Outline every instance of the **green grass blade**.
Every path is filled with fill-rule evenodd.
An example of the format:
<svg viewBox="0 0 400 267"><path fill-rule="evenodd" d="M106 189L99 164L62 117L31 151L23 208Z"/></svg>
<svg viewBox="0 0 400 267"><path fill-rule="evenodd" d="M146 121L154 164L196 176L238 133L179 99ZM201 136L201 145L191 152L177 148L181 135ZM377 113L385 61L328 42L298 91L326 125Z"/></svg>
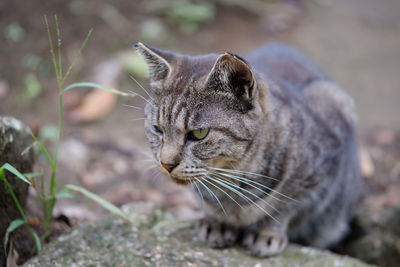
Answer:
<svg viewBox="0 0 400 267"><path fill-rule="evenodd" d="M67 188L73 191L79 192L88 198L94 201L109 211L127 220L128 220L128 216L117 207L111 203L105 200L99 196L79 186L69 184L64 187Z"/></svg>
<svg viewBox="0 0 400 267"><path fill-rule="evenodd" d="M41 242L39 237L35 231L33 231L30 227L30 231L33 238L34 238L35 244L37 251L38 252L40 252L42 249Z"/></svg>
<svg viewBox="0 0 400 267"><path fill-rule="evenodd" d="M77 202L79 202L79 199L74 195L69 192L70 190L68 188L64 188L56 194L56 199L63 199L68 198L72 199Z"/></svg>
<svg viewBox="0 0 400 267"><path fill-rule="evenodd" d="M26 216L14 192L11 186L8 182L6 178L4 173L3 168L0 168L0 180L2 180L5 184L10 193L11 196L14 202L15 203L20 214L23 219L23 221L28 228L30 233L35 240L35 244L38 251L42 250L41 249L41 245L40 240L37 235L30 226Z"/></svg>
<svg viewBox="0 0 400 267"><path fill-rule="evenodd" d="M98 89L105 90L118 95L125 96L133 96L133 95L128 93L122 92L116 89L90 82L81 82L77 83L74 83L64 88L64 91L67 91L73 88L84 87L88 87Z"/></svg>
<svg viewBox="0 0 400 267"><path fill-rule="evenodd" d="M27 177L33 177L31 178L38 177L39 177L43 175L43 173L35 172L31 172L29 173L24 173L23 175Z"/></svg>
<svg viewBox="0 0 400 267"><path fill-rule="evenodd" d="M61 84L61 88L62 86L69 75L72 69L72 68L76 61L79 57L86 44L90 37L93 30L94 29L90 29L85 39L77 53L71 63L67 70L66 74L65 75L62 79Z"/></svg>
<svg viewBox="0 0 400 267"><path fill-rule="evenodd" d="M1 168L6 170L10 172L16 176L16 177L29 184L31 184L31 183L27 178L11 165L9 163L5 163Z"/></svg>
<svg viewBox="0 0 400 267"><path fill-rule="evenodd" d="M0 170L0 180L2 180L5 184L10 193L11 196L13 200L17 207L17 208L25 222L28 223L27 219L23 210L13 190L11 186L8 182L5 176L3 169L3 167L1 167ZM7 164L7 163L3 165L3 166Z"/></svg>
<svg viewBox="0 0 400 267"><path fill-rule="evenodd" d="M25 221L21 219L15 219L17 220L13 220L9 225L6 231L6 232L4 240L4 248L8 247L7 246L8 241L9 237L10 234L19 227L23 225L25 225Z"/></svg>

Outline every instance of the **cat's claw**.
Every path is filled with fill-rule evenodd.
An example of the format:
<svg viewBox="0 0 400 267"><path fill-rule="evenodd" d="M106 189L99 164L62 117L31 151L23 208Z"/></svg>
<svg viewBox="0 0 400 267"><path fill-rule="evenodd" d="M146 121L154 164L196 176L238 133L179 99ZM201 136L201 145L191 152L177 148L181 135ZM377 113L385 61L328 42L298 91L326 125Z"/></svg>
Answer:
<svg viewBox="0 0 400 267"><path fill-rule="evenodd" d="M258 234L252 231L250 231L245 233L242 241L245 248L249 250L251 254L261 257L272 256L279 254L285 249L288 243L288 239L285 235L271 231L265 231L262 233Z"/></svg>
<svg viewBox="0 0 400 267"><path fill-rule="evenodd" d="M228 246L234 244L237 238L237 229L224 223L217 222L211 219L203 219L197 224L198 234L200 241L207 243L208 246L216 248L220 248Z"/></svg>

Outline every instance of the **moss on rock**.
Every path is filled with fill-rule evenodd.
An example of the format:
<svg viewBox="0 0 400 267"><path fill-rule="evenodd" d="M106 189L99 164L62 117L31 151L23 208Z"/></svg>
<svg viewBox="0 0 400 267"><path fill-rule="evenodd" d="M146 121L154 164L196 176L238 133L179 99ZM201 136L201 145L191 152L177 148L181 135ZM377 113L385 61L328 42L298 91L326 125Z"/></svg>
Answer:
<svg viewBox="0 0 400 267"><path fill-rule="evenodd" d="M369 266L357 260L312 248L291 245L281 256L263 259L251 256L238 246L224 249L211 249L199 242L192 222L181 221L148 203L141 203L125 206L124 210L129 214L130 222L110 216L100 220L87 223L73 230L68 234L60 237L55 242L49 243L38 256L28 262L23 266L273 266L316 266L320 267L327 266Z"/></svg>

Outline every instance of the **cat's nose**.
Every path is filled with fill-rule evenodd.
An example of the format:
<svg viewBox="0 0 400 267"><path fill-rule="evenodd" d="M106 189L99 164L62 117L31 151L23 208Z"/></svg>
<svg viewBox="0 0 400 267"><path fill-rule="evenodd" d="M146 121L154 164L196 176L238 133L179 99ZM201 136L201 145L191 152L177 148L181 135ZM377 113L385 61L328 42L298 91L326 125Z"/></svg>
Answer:
<svg viewBox="0 0 400 267"><path fill-rule="evenodd" d="M165 163L161 162L161 164L170 174L172 171L179 163Z"/></svg>

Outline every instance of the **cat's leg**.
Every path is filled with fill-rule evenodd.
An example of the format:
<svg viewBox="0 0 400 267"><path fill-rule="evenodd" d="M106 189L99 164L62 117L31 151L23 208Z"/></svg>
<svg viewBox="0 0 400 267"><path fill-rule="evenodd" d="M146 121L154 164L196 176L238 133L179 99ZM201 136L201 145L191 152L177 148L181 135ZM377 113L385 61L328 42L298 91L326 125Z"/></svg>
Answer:
<svg viewBox="0 0 400 267"><path fill-rule="evenodd" d="M285 223L275 223L270 224L261 224L244 229L243 237L242 242L243 246L249 250L251 254L261 257L277 255L281 253L286 247L288 243L288 239L286 234L287 224Z"/></svg>
<svg viewBox="0 0 400 267"><path fill-rule="evenodd" d="M231 245L236 241L238 234L238 230L234 227L225 223L219 222L214 219L210 218L206 218L198 221L197 228L198 234L200 241L204 242L211 247L220 248Z"/></svg>

